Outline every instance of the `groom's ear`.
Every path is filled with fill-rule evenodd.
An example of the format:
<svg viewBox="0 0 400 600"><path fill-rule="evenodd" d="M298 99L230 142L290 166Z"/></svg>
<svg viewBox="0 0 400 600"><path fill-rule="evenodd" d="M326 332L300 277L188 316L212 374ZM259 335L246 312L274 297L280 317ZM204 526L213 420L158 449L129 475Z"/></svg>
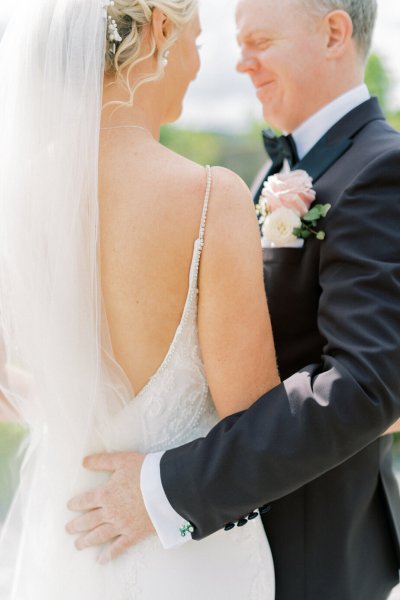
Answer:
<svg viewBox="0 0 400 600"><path fill-rule="evenodd" d="M327 14L324 18L323 25L326 36L326 57L329 59L337 59L342 57L347 52L352 41L353 33L353 25L351 17L346 11L340 10L336 10Z"/></svg>
<svg viewBox="0 0 400 600"><path fill-rule="evenodd" d="M170 37L171 31L171 23L168 17L161 11L157 8L154 8L152 14L152 24L151 22L152 31L156 45L158 50L164 46L166 41Z"/></svg>

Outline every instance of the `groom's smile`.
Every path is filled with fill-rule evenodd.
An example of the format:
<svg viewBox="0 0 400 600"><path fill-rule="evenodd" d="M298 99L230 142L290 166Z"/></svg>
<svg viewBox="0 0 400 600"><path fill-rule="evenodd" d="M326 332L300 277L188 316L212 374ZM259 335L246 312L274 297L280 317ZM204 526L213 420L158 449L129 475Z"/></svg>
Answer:
<svg viewBox="0 0 400 600"><path fill-rule="evenodd" d="M257 91L257 96L262 103L263 99L267 99L268 94L269 94L274 83L274 81L270 81L270 82L263 83L255 86Z"/></svg>

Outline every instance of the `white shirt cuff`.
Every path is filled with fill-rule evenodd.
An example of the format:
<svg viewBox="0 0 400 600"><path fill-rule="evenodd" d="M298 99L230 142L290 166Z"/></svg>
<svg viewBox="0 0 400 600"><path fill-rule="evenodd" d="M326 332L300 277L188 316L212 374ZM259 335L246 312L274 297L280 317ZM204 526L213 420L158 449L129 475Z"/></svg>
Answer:
<svg viewBox="0 0 400 600"><path fill-rule="evenodd" d="M173 508L168 500L161 482L160 462L164 452L158 452L146 456L142 466L140 481L141 490L145 506L162 545L165 549L169 549L177 547L192 539L190 531L183 537L181 533L180 528L185 525L185 519L178 514Z"/></svg>

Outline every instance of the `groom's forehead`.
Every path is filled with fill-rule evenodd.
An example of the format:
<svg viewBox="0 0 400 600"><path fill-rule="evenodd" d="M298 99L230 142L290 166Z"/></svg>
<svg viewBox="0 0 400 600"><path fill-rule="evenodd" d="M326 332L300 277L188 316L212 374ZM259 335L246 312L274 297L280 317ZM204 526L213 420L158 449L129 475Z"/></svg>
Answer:
<svg viewBox="0 0 400 600"><path fill-rule="evenodd" d="M298 22L296 19L300 14L304 12L304 6L301 0L238 0L236 7L236 20L238 36L240 39L250 37L270 30L274 32L284 24L288 25L288 20Z"/></svg>
<svg viewBox="0 0 400 600"><path fill-rule="evenodd" d="M305 8L302 0L237 0L235 9L236 21L250 22L253 21L255 25L263 25L276 19L279 19L290 14L297 14L304 11Z"/></svg>

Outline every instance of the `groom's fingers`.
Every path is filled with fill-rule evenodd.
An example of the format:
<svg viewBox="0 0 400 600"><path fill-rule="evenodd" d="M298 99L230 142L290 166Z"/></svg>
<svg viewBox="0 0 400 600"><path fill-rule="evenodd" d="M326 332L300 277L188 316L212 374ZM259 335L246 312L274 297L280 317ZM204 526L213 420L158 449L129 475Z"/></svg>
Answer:
<svg viewBox="0 0 400 600"><path fill-rule="evenodd" d="M104 513L102 509L95 509L81 516L76 518L67 524L66 528L67 532L71 534L80 533L87 531L91 531L100 525L104 523Z"/></svg>
<svg viewBox="0 0 400 600"><path fill-rule="evenodd" d="M124 463L124 459L126 459L126 453L120 452L114 453L105 453L97 454L85 457L83 463L84 467L90 470L97 471L105 471L112 472L120 468Z"/></svg>
<svg viewBox="0 0 400 600"><path fill-rule="evenodd" d="M133 545L133 541L124 535L120 535L111 545L111 546L104 551L101 555L98 561L101 564L105 564L115 559L122 554Z"/></svg>
<svg viewBox="0 0 400 600"><path fill-rule="evenodd" d="M79 550L83 550L90 547L104 544L114 539L118 534L114 526L110 524L105 524L98 527L86 535L79 538L75 543L76 548Z"/></svg>
<svg viewBox="0 0 400 600"><path fill-rule="evenodd" d="M70 511L79 512L87 511L95 509L100 508L102 504L100 498L101 500L101 488L90 491L75 497L68 502L67 507Z"/></svg>

